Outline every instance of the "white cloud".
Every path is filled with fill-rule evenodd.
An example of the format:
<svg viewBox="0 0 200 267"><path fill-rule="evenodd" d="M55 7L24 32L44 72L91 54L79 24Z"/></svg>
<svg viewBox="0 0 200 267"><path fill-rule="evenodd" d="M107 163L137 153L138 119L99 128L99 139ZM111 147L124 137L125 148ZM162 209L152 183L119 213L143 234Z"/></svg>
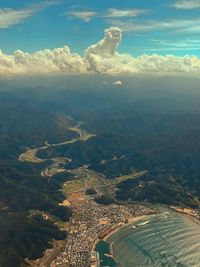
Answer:
<svg viewBox="0 0 200 267"><path fill-rule="evenodd" d="M131 17L135 17L148 12L147 10L137 9L121 9L111 8L107 10L104 16L106 18L116 18Z"/></svg>
<svg viewBox="0 0 200 267"><path fill-rule="evenodd" d="M86 65L81 57L77 54L71 53L69 48L66 45L65 47L52 50L47 49L43 50L37 52L32 54L24 52L20 50L15 51L13 55L9 55L3 54L0 50L0 74L37 74L41 73L44 74L61 72L70 73L82 73L86 72Z"/></svg>
<svg viewBox="0 0 200 267"><path fill-rule="evenodd" d="M173 8L174 7L178 9L185 9L185 10L189 9L193 9L200 8L200 0L178 0L173 4Z"/></svg>
<svg viewBox="0 0 200 267"><path fill-rule="evenodd" d="M170 40L154 39L150 39L150 41L157 43L160 45L170 46L180 48L184 48L189 49L187 48L192 48L192 49L198 45L198 50L200 46L200 39L188 39L180 41L175 41L175 42Z"/></svg>
<svg viewBox="0 0 200 267"><path fill-rule="evenodd" d="M78 18L84 21L85 22L90 22L93 17L106 18L124 18L135 17L148 12L148 10L138 9L121 9L112 8L108 9L104 12L99 12L88 10L84 11L71 11L64 14L70 17Z"/></svg>
<svg viewBox="0 0 200 267"><path fill-rule="evenodd" d="M122 73L137 72L135 64L135 59L128 55L118 54L117 49L120 44L122 40L122 33L120 29L115 27L110 28L105 30L104 33L104 38L96 44L90 46L86 49L85 54L85 60L88 66L90 72L99 73L106 73L111 74Z"/></svg>
<svg viewBox="0 0 200 267"><path fill-rule="evenodd" d="M97 15L97 13L93 11L73 11L66 14L72 17L78 18L84 21L85 22L89 22L93 17Z"/></svg>
<svg viewBox="0 0 200 267"><path fill-rule="evenodd" d="M143 55L137 58L138 68L139 66L140 71L148 72L167 73L175 73L173 74L180 73L186 73L197 74L197 76L200 72L200 60L198 57L194 56L189 56L179 57L172 55L163 56L155 54L151 55Z"/></svg>
<svg viewBox="0 0 200 267"><path fill-rule="evenodd" d="M175 32L173 33L192 32L199 32L200 28L199 23L200 25L200 20L199 18L197 19L177 19L161 21L148 20L144 23L135 23L134 21L130 20L127 21L119 19L109 19L107 20L111 25L115 27L119 27L122 31L127 32L134 32L138 33L145 32L154 32L158 31L165 30L165 31L170 30L170 33Z"/></svg>
<svg viewBox="0 0 200 267"><path fill-rule="evenodd" d="M121 86L123 84L122 81L118 80L114 82L111 84Z"/></svg>
<svg viewBox="0 0 200 267"><path fill-rule="evenodd" d="M30 17L37 11L34 9L30 8L18 10L9 9L5 8L6 9L0 9L0 29L8 28L14 25L18 24L22 22L29 17Z"/></svg>
<svg viewBox="0 0 200 267"><path fill-rule="evenodd" d="M200 40L196 39L188 39L177 41L168 40L158 39L150 39L149 41L151 42L159 45L159 47L155 48L146 48L145 50L148 51L190 51L199 50L200 48ZM143 50L145 49L137 49L139 50Z"/></svg>
<svg viewBox="0 0 200 267"><path fill-rule="evenodd" d="M106 58L115 56L116 51L118 47L122 40L122 34L120 29L118 28L112 27L110 28L105 30L104 33L105 34L103 39L96 44L89 46L85 52L86 58L89 62L92 56L96 57L97 56Z"/></svg>
<svg viewBox="0 0 200 267"><path fill-rule="evenodd" d="M49 6L53 5L57 3L57 1L51 1L45 0L47 1L44 1L39 4L32 5L26 8L20 9L2 8L0 8L0 29L5 29L17 24L24 22L26 19L32 16L37 12Z"/></svg>
<svg viewBox="0 0 200 267"><path fill-rule="evenodd" d="M178 74L189 75L194 74L199 76L200 70L200 59L195 56L189 56L179 57L172 55L162 56L157 54L149 55L145 54L139 57L134 57L129 54L122 54L118 52L118 48L122 40L122 33L120 29L115 27L110 28L105 30L104 38L96 44L90 46L86 49L84 57L70 51L69 47L66 46L52 50L47 49L31 53L24 52L20 50L15 51L12 55L7 55L0 51L0 76L11 75L51 74L58 73L72 74L101 73L114 75L121 74L148 73L171 74Z"/></svg>

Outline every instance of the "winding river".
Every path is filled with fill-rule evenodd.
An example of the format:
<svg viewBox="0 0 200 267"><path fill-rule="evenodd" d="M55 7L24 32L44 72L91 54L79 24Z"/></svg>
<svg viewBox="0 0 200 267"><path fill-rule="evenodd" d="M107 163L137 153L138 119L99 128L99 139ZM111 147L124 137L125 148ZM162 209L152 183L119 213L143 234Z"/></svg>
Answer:
<svg viewBox="0 0 200 267"><path fill-rule="evenodd" d="M189 217L167 209L162 211L161 215L152 216L147 220L136 223L123 228L111 235L107 240L110 243L114 243L114 254L119 264L116 266L131 267L147 266L152 267L200 267L200 225L189 218ZM51 177L57 173L66 171L62 165L70 162L71 158L57 157L58 158L44 159L38 158L37 153L42 150L50 148L74 143L78 141L86 141L95 136L81 129L83 123L81 121L74 127L69 128L69 130L78 133L78 137L76 138L55 144L50 144L46 141L43 147L29 149L18 157L20 161L34 163L40 163L51 160L51 164L41 172L41 176L46 177ZM103 262L110 266L107 262Z"/></svg>
<svg viewBox="0 0 200 267"><path fill-rule="evenodd" d="M45 150L49 148L63 146L63 145L72 144L78 141L82 141L84 142L91 138L95 136L94 134L91 134L86 131L81 129L81 126L85 123L79 121L75 127L71 127L67 130L74 132L78 134L78 137L76 138L55 144L49 144L47 140L44 145L45 146L43 146L36 148L31 148L26 151L19 156L19 160L24 162L37 163L41 163L49 160L52 162L46 169L42 170L41 175L41 176L46 177L51 177L56 174L62 172L66 171L65 170L62 166L64 164L71 162L70 158L63 157L59 157L47 159L44 159L38 158L37 153L42 150Z"/></svg>

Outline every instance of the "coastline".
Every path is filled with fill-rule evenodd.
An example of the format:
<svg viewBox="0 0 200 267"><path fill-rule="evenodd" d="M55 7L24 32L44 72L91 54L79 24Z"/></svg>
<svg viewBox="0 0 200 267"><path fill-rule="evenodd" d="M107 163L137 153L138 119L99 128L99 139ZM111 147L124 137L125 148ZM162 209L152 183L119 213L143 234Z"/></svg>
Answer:
<svg viewBox="0 0 200 267"><path fill-rule="evenodd" d="M102 239L107 242L107 239L112 235L121 229L132 224L134 222L136 222L140 220L153 215L153 214L151 215L145 215L133 217L129 218L127 223L123 222L120 223L113 227L114 229L112 230L111 228L111 231Z"/></svg>
<svg viewBox="0 0 200 267"><path fill-rule="evenodd" d="M140 216L129 218L129 219L128 223L124 223L120 225L117 225L117 228L116 228L107 235L103 240L109 244L111 247L111 245L115 246L115 237L109 239L110 235L111 236L122 229L129 226L131 232L131 228L130 225L141 220L143 220L147 219L147 221L150 216L155 216L160 214L158 213L154 214ZM176 207L167 206L172 211L173 211L178 214L178 213L183 215L187 217L191 220L190 221L199 225L200 225L200 220L199 213L192 209L187 209ZM108 256L109 256L117 262L117 260L120 260L119 256L116 261L116 257L119 251L115 251L115 249L111 248L110 251L110 255L105 255ZM173 212L169 218L169 222L171 219L172 216L173 218ZM127 229L123 230L126 231L126 230ZM168 221L167 217L166 218ZM133 232L132 235L134 234Z"/></svg>
<svg viewBox="0 0 200 267"><path fill-rule="evenodd" d="M183 214L187 216L192 220L198 224L200 224L200 215L195 212L196 211L191 208L182 208L174 206L170 206L169 208L174 211L178 213Z"/></svg>
<svg viewBox="0 0 200 267"><path fill-rule="evenodd" d="M136 216L128 218L128 222L121 222L115 225L106 231L109 233L104 236L106 237L100 238L99 237L94 241L91 252L92 255L95 251L97 253L96 257L96 265L92 264L91 267L95 266L96 267L100 267L98 257L99 257L98 253L99 254L96 250L96 245L101 241L103 241L111 245L109 241L108 243L108 238L113 235L113 234L126 227L129 226L135 222L140 221L140 220L148 218L150 216L154 216L160 213L155 213L151 214L147 214L139 216ZM118 263L116 259L114 254L114 250L111 250L109 254L105 256L110 257L117 263Z"/></svg>
<svg viewBox="0 0 200 267"><path fill-rule="evenodd" d="M113 234L119 230L125 227L130 225L134 222L138 222L137 221L145 218L151 216L159 214L160 213L153 213L155 214L150 214L138 216L131 217L129 218L127 223L123 222L121 222L115 225L106 231L110 231L109 232L104 238L99 238L95 239L93 244L92 247L92 251L94 251L97 243L102 240L106 241L107 243L107 239Z"/></svg>

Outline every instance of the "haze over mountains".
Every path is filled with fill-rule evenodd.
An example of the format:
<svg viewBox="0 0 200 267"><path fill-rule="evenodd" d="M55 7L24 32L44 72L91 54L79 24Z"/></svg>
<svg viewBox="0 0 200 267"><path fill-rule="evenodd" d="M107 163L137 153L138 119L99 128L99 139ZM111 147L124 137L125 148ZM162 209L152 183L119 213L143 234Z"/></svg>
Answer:
<svg viewBox="0 0 200 267"><path fill-rule="evenodd" d="M0 256L1 266L19 266L25 257L34 258L40 257L52 238L64 238L66 233L62 232L51 223L45 221L36 211L45 211L65 221L69 219L71 212L69 208L61 207L57 204L64 200L64 195L59 190L68 176L58 175L49 179L41 177L40 173L47 163L35 164L20 162L17 157L28 147L37 147L43 145L47 139L51 144L73 138L73 133L67 130L71 123L66 117L68 115L85 122L84 128L97 136L85 142L47 149L39 153L39 158L68 157L73 159L65 169L73 169L86 164L93 170L103 173L110 180L120 175L128 174L135 170L148 172L138 180L129 180L119 184L116 194L116 198L186 206L199 208L199 159L200 109L199 105L200 95L198 88L198 80L185 80L177 78L153 78L145 79L138 77L128 79L120 85L111 85L115 78L109 78L105 76L94 80L99 82L94 89L94 82L85 83L84 89L80 87L80 81L71 78L66 79L67 87L64 82L56 88L56 79L49 82L45 81L46 85L39 89L25 85L25 81L19 81L19 85L15 84L15 90L12 81L2 81L0 96L0 163L1 167L0 178L1 187L0 192L1 213L0 218L1 228ZM77 84L76 88L70 88L70 82Z"/></svg>

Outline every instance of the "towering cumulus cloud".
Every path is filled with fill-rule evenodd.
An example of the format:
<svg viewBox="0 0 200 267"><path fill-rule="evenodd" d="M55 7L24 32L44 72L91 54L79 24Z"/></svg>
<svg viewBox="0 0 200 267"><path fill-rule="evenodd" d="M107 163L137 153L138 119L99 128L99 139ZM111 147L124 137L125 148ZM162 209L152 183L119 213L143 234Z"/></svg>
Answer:
<svg viewBox="0 0 200 267"><path fill-rule="evenodd" d="M107 29L104 31L105 35L103 39L96 44L90 46L86 51L86 58L91 56L94 55L94 56L97 55L100 57L111 57L115 56L116 52L117 49L122 40L122 34L120 29L118 28L112 27L108 29Z"/></svg>
<svg viewBox="0 0 200 267"><path fill-rule="evenodd" d="M122 33L120 29L115 27L111 27L111 28L105 30L104 33L104 38L96 44L90 46L85 52L85 60L88 65L89 69L89 71L103 73L109 73L132 72L137 72L137 71L135 67L135 61L133 57L132 58L126 55L121 55L117 52L117 48L118 48L122 40Z"/></svg>
<svg viewBox="0 0 200 267"><path fill-rule="evenodd" d="M176 73L200 74L200 59L195 56L176 57L172 55L162 56L156 54L150 55L143 55L137 58L127 54L122 54L118 52L118 48L122 40L122 33L120 29L115 27L110 28L105 30L103 39L97 43L88 47L85 51L84 57L70 51L69 47L66 46L52 50L47 49L31 53L24 52L20 50L15 51L12 55L4 54L0 49L0 75L41 74L63 73L70 74L95 73L117 74L150 73L171 73L178 74Z"/></svg>

